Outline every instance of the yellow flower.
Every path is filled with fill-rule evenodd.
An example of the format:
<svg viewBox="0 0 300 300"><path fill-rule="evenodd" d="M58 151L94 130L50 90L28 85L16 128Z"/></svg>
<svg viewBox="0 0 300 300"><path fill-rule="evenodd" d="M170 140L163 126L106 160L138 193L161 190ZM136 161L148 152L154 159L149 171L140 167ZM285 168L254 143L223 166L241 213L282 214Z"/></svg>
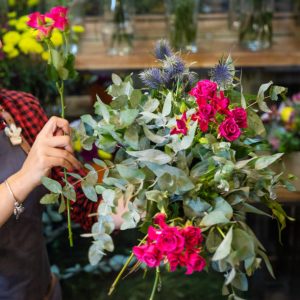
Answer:
<svg viewBox="0 0 300 300"><path fill-rule="evenodd" d="M13 11L8 13L8 17L9 19L14 18L16 18L17 14L16 11Z"/></svg>
<svg viewBox="0 0 300 300"><path fill-rule="evenodd" d="M54 45L55 46L57 47L63 44L63 38L61 33L57 30L53 30L52 34L50 39L51 41Z"/></svg>
<svg viewBox="0 0 300 300"><path fill-rule="evenodd" d="M19 51L15 48L14 47L12 44L7 44L5 45L4 45L2 49L3 49L3 51L7 54L8 58L13 58L19 55Z"/></svg>
<svg viewBox="0 0 300 300"><path fill-rule="evenodd" d="M292 107L286 106L288 107L284 107L281 111L281 119L285 122L290 122L292 117L293 111L294 113L294 108Z"/></svg>
<svg viewBox="0 0 300 300"><path fill-rule="evenodd" d="M48 61L49 59L49 52L47 51L43 51L45 52L42 52L41 56L43 60Z"/></svg>
<svg viewBox="0 0 300 300"><path fill-rule="evenodd" d="M16 0L8 0L8 5L11 6L15 6L16 2Z"/></svg>
<svg viewBox="0 0 300 300"><path fill-rule="evenodd" d="M3 39L3 43L6 44L16 45L19 41L21 37L19 33L15 31L10 31L5 34L4 33Z"/></svg>
<svg viewBox="0 0 300 300"><path fill-rule="evenodd" d="M83 26L79 25L73 25L71 28L72 31L76 33L82 33L86 30L85 29Z"/></svg>
<svg viewBox="0 0 300 300"><path fill-rule="evenodd" d="M21 39L18 45L21 51L25 54L33 53L37 53L39 54L43 52L44 50L44 49L41 44L36 41L33 37L25 37Z"/></svg>
<svg viewBox="0 0 300 300"><path fill-rule="evenodd" d="M27 4L29 7L36 6L39 2L39 0L28 0L27 3Z"/></svg>
<svg viewBox="0 0 300 300"><path fill-rule="evenodd" d="M15 25L16 29L20 31L25 31L29 29L28 25L25 23L29 20L28 16L24 16L20 17L17 21Z"/></svg>
<svg viewBox="0 0 300 300"><path fill-rule="evenodd" d="M11 27L16 25L17 21L16 19L12 19L8 21L8 25L11 26Z"/></svg>

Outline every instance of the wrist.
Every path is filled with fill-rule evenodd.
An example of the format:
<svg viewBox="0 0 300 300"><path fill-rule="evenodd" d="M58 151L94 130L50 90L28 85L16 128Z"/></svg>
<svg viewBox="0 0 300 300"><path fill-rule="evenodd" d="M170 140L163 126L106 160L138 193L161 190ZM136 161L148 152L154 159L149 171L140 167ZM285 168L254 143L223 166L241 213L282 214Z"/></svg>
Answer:
<svg viewBox="0 0 300 300"><path fill-rule="evenodd" d="M28 176L28 174L26 174L21 170L12 175L7 179L15 197L19 202L23 202L31 191L36 187L36 183L35 185L29 178L33 176Z"/></svg>

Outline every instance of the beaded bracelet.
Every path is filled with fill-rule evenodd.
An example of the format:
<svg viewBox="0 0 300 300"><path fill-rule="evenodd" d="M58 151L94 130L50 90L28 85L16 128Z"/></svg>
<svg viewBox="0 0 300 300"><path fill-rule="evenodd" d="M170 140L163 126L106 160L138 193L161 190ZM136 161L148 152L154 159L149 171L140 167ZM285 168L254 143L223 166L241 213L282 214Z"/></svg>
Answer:
<svg viewBox="0 0 300 300"><path fill-rule="evenodd" d="M7 180L4 181L4 182L9 192L14 200L14 208L13 212L17 220L18 220L20 215L23 213L24 209L24 207L22 203L17 200Z"/></svg>

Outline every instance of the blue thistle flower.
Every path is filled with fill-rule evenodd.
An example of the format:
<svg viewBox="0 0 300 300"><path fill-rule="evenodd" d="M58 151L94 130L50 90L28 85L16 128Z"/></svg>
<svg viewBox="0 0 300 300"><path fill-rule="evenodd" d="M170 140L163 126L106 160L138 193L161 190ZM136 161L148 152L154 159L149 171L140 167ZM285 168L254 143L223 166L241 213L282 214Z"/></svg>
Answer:
<svg viewBox="0 0 300 300"><path fill-rule="evenodd" d="M197 81L198 83L199 78L198 74L194 72L189 72L188 75L188 85L189 87L193 87L196 83Z"/></svg>
<svg viewBox="0 0 300 300"><path fill-rule="evenodd" d="M144 84L149 88L156 89L164 82L163 77L161 71L157 68L150 68L152 69L148 69L141 73L140 74L139 76Z"/></svg>
<svg viewBox="0 0 300 300"><path fill-rule="evenodd" d="M185 70L185 65L182 59L179 57L175 55L173 55L171 56L166 58L163 63L163 67L164 73L168 74L168 77L171 78L176 78L183 74L183 73Z"/></svg>
<svg viewBox="0 0 300 300"><path fill-rule="evenodd" d="M170 46L168 41L164 40L160 40L156 43L155 48L155 56L157 59L162 60L166 59L166 57L169 57L173 55L173 53Z"/></svg>
<svg viewBox="0 0 300 300"><path fill-rule="evenodd" d="M216 82L220 88L225 89L229 86L233 84L233 81L235 73L235 69L230 56L225 60L222 58L216 66L211 70L209 75L210 75L212 81Z"/></svg>

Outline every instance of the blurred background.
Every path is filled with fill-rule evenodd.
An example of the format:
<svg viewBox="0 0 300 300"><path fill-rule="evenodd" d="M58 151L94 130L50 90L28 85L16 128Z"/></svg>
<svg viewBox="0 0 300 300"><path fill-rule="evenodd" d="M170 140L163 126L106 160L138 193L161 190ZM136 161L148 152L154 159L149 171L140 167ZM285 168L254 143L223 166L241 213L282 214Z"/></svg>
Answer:
<svg viewBox="0 0 300 300"><path fill-rule="evenodd" d="M268 130L269 150L285 152L285 166L287 173L300 174L300 0L69 0L43 0L0 0L0 35L3 45L0 55L0 87L30 92L37 97L48 115L60 115L55 88L46 76L47 51L28 35L25 15L36 10L45 11L56 5L67 5L70 9L72 40L72 50L76 57L77 79L67 82L67 107L66 114L69 121L76 121L81 114L92 113L96 94L107 104L110 100L105 91L111 82L112 72L124 77L133 71L136 85L140 85L138 75L141 70L155 65L153 50L156 40L163 38L168 39L173 48L181 52L185 60L200 78L207 78L209 71L223 55L231 54L246 93L256 93L260 84L271 80L277 85L287 86L288 90L286 99L278 104L270 103L272 113L262 116ZM66 223L64 217L58 214L56 208L47 207L44 214L45 235L53 271L60 277L63 290L64 299L89 299L93 300L108 299L107 292L114 278L128 256L139 235L137 231L115 232L117 248L113 255L108 256L96 267L89 266L87 255L91 240L80 237L81 229L74 225L75 247L69 248L66 232ZM289 222L282 236L282 243L279 242L277 222L261 217L248 216L249 221L268 252L277 278L273 280L264 267L251 278L249 292L245 295L245 299L291 300L300 298L300 243L298 238L300 231L300 183L296 181L297 192L287 194L279 191L279 198L290 216L296 218L296 222ZM203 273L188 277L176 272L175 274L164 274L162 288L156 299L225 299L220 295L223 279L219 275ZM114 295L110 299L126 299L133 300L146 299L152 287L152 275L148 273L144 280L140 271L122 281ZM53 43L59 46L63 39L58 31L53 37Z"/></svg>

